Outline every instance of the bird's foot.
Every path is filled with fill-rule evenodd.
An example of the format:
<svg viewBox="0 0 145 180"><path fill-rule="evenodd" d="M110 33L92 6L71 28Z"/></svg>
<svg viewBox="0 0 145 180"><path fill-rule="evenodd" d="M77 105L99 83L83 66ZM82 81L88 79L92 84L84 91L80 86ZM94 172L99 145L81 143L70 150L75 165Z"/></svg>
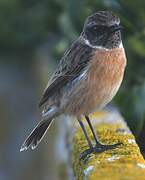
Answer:
<svg viewBox="0 0 145 180"><path fill-rule="evenodd" d="M101 153L105 151L117 148L118 146L122 144L123 143L118 143L110 145L104 145L100 143L95 146L86 150L80 154L80 159L83 160L89 155L93 153L95 154L96 153Z"/></svg>
<svg viewBox="0 0 145 180"><path fill-rule="evenodd" d="M106 145L99 143L101 144L97 144L94 148L96 149L94 149L96 153L100 153L108 150L114 149L123 143L118 143L110 145Z"/></svg>

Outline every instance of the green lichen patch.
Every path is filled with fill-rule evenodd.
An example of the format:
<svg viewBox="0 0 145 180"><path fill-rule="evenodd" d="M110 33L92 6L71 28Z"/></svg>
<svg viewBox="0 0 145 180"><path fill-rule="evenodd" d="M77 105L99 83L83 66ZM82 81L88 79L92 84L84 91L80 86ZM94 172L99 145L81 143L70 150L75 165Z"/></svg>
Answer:
<svg viewBox="0 0 145 180"><path fill-rule="evenodd" d="M114 123L103 123L95 124L94 127L101 142L105 144L112 144L120 142L123 143L115 149L109 150L105 152L101 153L92 154L88 156L85 160L80 160L80 153L87 149L89 147L88 146L81 129L79 127L76 131L73 141L74 146L73 147L73 153L72 157L74 173L76 177L76 179L80 180L84 179L95 180L99 179L104 180L130 180L135 179L144 180L145 178L145 162L135 141L134 136L130 133L125 133L128 132L128 128L124 126L124 122L122 125L121 123L117 124L116 124L114 120ZM87 126L87 131L92 141L93 141L93 137L88 127ZM124 130L126 131L121 131Z"/></svg>

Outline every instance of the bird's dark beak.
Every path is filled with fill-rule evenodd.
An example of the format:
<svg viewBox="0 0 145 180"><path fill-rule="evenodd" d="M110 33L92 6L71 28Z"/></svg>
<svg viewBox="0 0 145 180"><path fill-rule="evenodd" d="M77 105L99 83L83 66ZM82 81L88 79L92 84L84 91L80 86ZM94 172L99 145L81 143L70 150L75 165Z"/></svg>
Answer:
<svg viewBox="0 0 145 180"><path fill-rule="evenodd" d="M122 31L123 30L123 26L119 25L113 25L115 26L111 26L109 32L112 33L116 32L117 31Z"/></svg>

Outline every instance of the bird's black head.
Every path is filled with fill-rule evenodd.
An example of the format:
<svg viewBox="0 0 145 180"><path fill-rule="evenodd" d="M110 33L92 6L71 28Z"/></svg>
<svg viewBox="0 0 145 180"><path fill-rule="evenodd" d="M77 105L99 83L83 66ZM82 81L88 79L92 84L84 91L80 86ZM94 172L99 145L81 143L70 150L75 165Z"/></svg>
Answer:
<svg viewBox="0 0 145 180"><path fill-rule="evenodd" d="M109 49L116 48L120 46L121 42L121 31L119 31L123 28L120 25L120 19L116 16L111 13L113 12L105 11L100 11L88 17L84 25L84 27L82 35L85 40L91 45L94 46L98 46Z"/></svg>

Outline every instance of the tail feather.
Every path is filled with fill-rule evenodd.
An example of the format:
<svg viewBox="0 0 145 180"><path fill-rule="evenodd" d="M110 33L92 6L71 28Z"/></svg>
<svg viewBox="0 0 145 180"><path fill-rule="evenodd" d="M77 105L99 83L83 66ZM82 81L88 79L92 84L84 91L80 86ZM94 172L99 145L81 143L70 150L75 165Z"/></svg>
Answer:
<svg viewBox="0 0 145 180"><path fill-rule="evenodd" d="M54 119L47 119L49 120L44 120L40 121L40 122L34 129L24 142L21 147L20 151L24 151L28 149L30 147L32 148L30 149L35 149L40 142L44 136L47 130L50 126L53 120Z"/></svg>

